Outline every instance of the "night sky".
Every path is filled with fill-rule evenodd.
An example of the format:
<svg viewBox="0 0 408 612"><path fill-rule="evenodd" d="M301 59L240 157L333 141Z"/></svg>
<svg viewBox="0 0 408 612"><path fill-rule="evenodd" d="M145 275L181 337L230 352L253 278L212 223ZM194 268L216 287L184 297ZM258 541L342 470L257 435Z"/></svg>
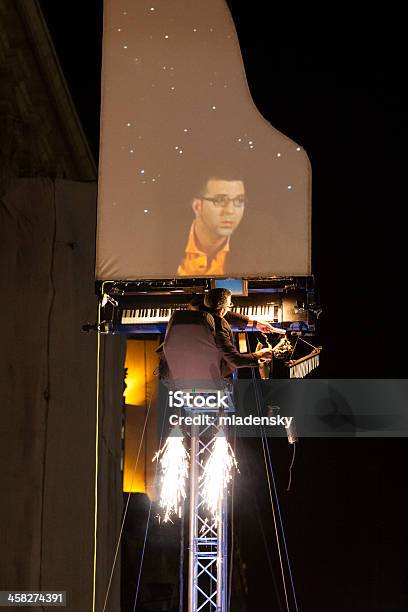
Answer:
<svg viewBox="0 0 408 612"><path fill-rule="evenodd" d="M268 2L249 2L230 0L252 96L262 114L273 126L303 146L311 159L313 180L313 268L323 310L320 340L325 349L319 376L338 378L406 378L405 313L405 231L407 135L406 50L401 26L404 21L391 7L361 15L342 4L312 14L293 5L283 13ZM290 452L286 440L280 440L271 446L300 608L303 612L405 612L408 608L408 577L405 484L406 439L303 439L299 443L291 493L285 493ZM52 0L40 1L82 123L97 160L98 151L102 1L87 0L77 8L68 2L64 11ZM249 499L237 521L237 532L244 534L249 524L252 538L242 536L241 549L246 561L251 610L278 610L254 504L243 469L238 489ZM260 476L253 483L272 556L276 556L270 511L260 462ZM253 461L259 452L254 443L246 451Z"/></svg>

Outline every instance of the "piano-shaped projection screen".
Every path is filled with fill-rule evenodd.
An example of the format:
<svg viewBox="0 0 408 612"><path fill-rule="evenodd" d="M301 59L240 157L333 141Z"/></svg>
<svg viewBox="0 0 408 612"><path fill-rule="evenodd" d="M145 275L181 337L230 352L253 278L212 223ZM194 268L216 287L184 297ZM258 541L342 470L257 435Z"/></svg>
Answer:
<svg viewBox="0 0 408 612"><path fill-rule="evenodd" d="M97 280L125 280L205 276L254 277L310 274L311 242L311 178L308 158L303 148L273 128L259 113L252 100L248 87L236 32L226 3L222 0L105 0L104 15L101 135L96 274ZM273 74L264 73L273 91Z"/></svg>

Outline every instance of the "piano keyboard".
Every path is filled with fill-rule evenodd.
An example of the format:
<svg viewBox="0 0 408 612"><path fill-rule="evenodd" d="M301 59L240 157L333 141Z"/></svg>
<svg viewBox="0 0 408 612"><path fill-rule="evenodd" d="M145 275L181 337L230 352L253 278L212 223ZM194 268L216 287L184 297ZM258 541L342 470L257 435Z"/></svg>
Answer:
<svg viewBox="0 0 408 612"><path fill-rule="evenodd" d="M266 321L281 322L281 315L280 317L281 310L278 305L274 304L270 304L268 305L252 305L236 307L232 308L232 312L236 312L240 314L246 315L259 321Z"/></svg>
<svg viewBox="0 0 408 612"><path fill-rule="evenodd" d="M144 308L140 309L124 309L121 320L122 325L131 324L158 323L164 323L168 322L171 316L175 311L176 309L155 308ZM177 310L187 309L187 306L180 306Z"/></svg>
<svg viewBox="0 0 408 612"><path fill-rule="evenodd" d="M176 310L187 309L188 305L180 305L177 309L171 308L152 308L124 309L122 313L121 324L126 325L157 323L164 323L168 322L171 316ZM231 311L246 315L259 321L281 322L281 308L274 303L269 305L247 305L233 308Z"/></svg>

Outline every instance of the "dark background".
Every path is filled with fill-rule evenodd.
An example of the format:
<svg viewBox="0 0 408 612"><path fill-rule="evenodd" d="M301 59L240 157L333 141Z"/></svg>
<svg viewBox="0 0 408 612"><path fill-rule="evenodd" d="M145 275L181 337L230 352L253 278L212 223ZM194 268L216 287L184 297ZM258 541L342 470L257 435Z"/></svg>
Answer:
<svg viewBox="0 0 408 612"><path fill-rule="evenodd" d="M404 20L392 4L358 15L355 8L337 4L314 12L291 5L284 13L270 3L229 0L237 29L250 88L259 110L272 125L303 146L311 159L313 178L313 268L323 309L320 340L324 347L320 376L340 378L406 378L405 335L406 150L407 144L406 46L402 29ZM272 450L300 611L402 612L408 610L408 580L405 484L406 439L351 439L303 439L298 447L291 493L285 492L291 451L285 440L274 441ZM96 158L98 154L102 1L88 0L79 5L43 0L41 2L70 90ZM276 574L276 548L259 444L252 441L240 452L255 463L249 473L243 467L238 486L236 528L248 583L247 610L265 609L278 610L259 520L260 516Z"/></svg>

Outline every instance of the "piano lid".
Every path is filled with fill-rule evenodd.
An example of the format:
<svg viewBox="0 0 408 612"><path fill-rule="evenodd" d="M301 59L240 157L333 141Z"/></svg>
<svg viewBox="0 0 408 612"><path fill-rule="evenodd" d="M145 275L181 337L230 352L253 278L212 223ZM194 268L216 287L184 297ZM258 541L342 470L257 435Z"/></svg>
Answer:
<svg viewBox="0 0 408 612"><path fill-rule="evenodd" d="M276 130L260 115L249 93L238 41L231 15L224 0L160 0L156 1L105 0L103 55L100 172L98 212L96 277L100 280L126 280L187 277L260 277L310 274L311 233L310 168L307 156L303 148ZM270 80L273 89L273 72L263 78Z"/></svg>

